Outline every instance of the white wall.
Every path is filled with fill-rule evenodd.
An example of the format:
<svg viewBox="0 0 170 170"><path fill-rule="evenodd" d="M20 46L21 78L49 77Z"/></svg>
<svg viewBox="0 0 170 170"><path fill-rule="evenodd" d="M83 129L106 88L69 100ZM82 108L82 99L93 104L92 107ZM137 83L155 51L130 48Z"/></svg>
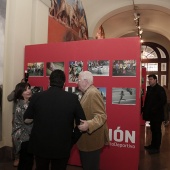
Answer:
<svg viewBox="0 0 170 170"><path fill-rule="evenodd" d="M4 61L3 78L4 76L3 83L3 100L2 123L2 141L0 141L0 147L5 146L12 146L11 140L12 123L12 103L7 101L7 95L13 90L15 86L23 77L24 69L23 71L24 65L24 49L25 45L36 44L41 43L47 43L48 27L48 12L49 8L40 0L8 0L7 3L6 15L5 36L5 42Z"/></svg>
<svg viewBox="0 0 170 170"><path fill-rule="evenodd" d="M0 5L1 3L0 8L0 85L2 85L3 75L3 62L4 46L4 39L5 25L5 21L6 5L6 0L0 0Z"/></svg>

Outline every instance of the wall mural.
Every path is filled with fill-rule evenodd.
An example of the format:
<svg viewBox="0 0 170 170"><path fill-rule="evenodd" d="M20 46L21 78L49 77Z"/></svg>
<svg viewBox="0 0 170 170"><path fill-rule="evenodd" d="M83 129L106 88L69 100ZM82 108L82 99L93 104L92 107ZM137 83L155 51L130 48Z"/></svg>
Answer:
<svg viewBox="0 0 170 170"><path fill-rule="evenodd" d="M98 30L96 34L96 39L105 39L105 34L103 26L101 25Z"/></svg>
<svg viewBox="0 0 170 170"><path fill-rule="evenodd" d="M51 6L49 10L49 25L48 38L48 42L65 41L83 40L87 40L88 38L88 30L85 12L84 9L80 0L51 0Z"/></svg>

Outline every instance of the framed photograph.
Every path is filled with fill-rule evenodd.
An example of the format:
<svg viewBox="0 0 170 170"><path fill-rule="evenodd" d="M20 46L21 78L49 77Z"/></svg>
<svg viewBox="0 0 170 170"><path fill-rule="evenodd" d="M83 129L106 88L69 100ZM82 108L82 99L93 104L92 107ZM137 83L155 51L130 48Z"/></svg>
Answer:
<svg viewBox="0 0 170 170"><path fill-rule="evenodd" d="M59 69L63 71L64 71L64 62L47 62L46 65L46 76L50 76L51 72L57 69Z"/></svg>
<svg viewBox="0 0 170 170"><path fill-rule="evenodd" d="M134 88L123 88L119 87L121 88L112 88L112 104L128 105L135 105L136 103L136 89Z"/></svg>
<svg viewBox="0 0 170 170"><path fill-rule="evenodd" d="M32 94L36 93L41 92L43 91L43 87L41 86L31 86L31 88Z"/></svg>
<svg viewBox="0 0 170 170"><path fill-rule="evenodd" d="M42 62L38 62L34 63L27 63L27 70L29 74L29 77L35 77L33 76L37 77L40 76L44 76L44 63Z"/></svg>
<svg viewBox="0 0 170 170"><path fill-rule="evenodd" d="M82 96L82 92L77 88L79 87L65 87L65 91L78 95L78 99L80 100Z"/></svg>
<svg viewBox="0 0 170 170"><path fill-rule="evenodd" d="M136 60L113 60L113 65L112 76L122 76L120 77L124 76L128 76L133 77L131 76L136 76Z"/></svg>
<svg viewBox="0 0 170 170"><path fill-rule="evenodd" d="M93 75L94 76L109 76L109 61L107 60L91 60L89 61L88 62L88 71L90 71Z"/></svg>
<svg viewBox="0 0 170 170"><path fill-rule="evenodd" d="M97 88L100 92L103 98L103 100L106 107L106 88L104 87L97 87Z"/></svg>
<svg viewBox="0 0 170 170"><path fill-rule="evenodd" d="M69 64L69 83L76 83L78 80L79 73L83 70L83 61L70 61Z"/></svg>

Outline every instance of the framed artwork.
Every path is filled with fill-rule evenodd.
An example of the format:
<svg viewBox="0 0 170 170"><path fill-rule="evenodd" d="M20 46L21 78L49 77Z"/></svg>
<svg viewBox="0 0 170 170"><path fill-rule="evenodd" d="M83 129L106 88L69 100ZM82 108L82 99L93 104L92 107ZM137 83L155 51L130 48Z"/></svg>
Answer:
<svg viewBox="0 0 170 170"><path fill-rule="evenodd" d="M106 107L106 87L97 87L97 88L100 92L103 98L103 100Z"/></svg>
<svg viewBox="0 0 170 170"><path fill-rule="evenodd" d="M136 76L136 60L113 60L112 76L122 76L120 77L124 76L128 76L133 77L131 76Z"/></svg>
<svg viewBox="0 0 170 170"><path fill-rule="evenodd" d="M43 0L41 1L46 1L46 5L48 1L48 3L51 3L49 10L49 19L48 24L49 22L48 37L48 42L76 41L77 40L87 40L88 38L88 29L85 11L82 3L81 0Z"/></svg>
<svg viewBox="0 0 170 170"><path fill-rule="evenodd" d="M43 91L43 87L41 86L31 86L32 95L33 94L38 92L42 92Z"/></svg>
<svg viewBox="0 0 170 170"><path fill-rule="evenodd" d="M135 105L136 103L136 89L134 88L123 88L119 87L121 88L112 88L112 104L128 105Z"/></svg>
<svg viewBox="0 0 170 170"><path fill-rule="evenodd" d="M51 72L57 69L59 69L63 71L64 71L64 62L47 62L46 65L46 76L50 76Z"/></svg>
<svg viewBox="0 0 170 170"><path fill-rule="evenodd" d="M35 63L27 63L27 70L29 74L29 77L35 77L44 76L44 63L42 62L37 62Z"/></svg>
<svg viewBox="0 0 170 170"><path fill-rule="evenodd" d="M94 76L109 76L109 60L89 60L88 63L88 71L90 71L93 75Z"/></svg>
<svg viewBox="0 0 170 170"><path fill-rule="evenodd" d="M76 83L78 80L79 73L83 70L83 61L70 61L69 64L69 83Z"/></svg>
<svg viewBox="0 0 170 170"><path fill-rule="evenodd" d="M79 87L65 87L65 91L78 95L78 99L80 100L82 96L82 92L77 88Z"/></svg>

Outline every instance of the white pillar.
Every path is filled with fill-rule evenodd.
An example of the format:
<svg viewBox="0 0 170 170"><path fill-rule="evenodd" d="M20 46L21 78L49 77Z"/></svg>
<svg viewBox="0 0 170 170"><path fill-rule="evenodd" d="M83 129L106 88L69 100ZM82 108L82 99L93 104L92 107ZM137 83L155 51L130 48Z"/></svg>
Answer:
<svg viewBox="0 0 170 170"><path fill-rule="evenodd" d="M12 122L12 103L7 101L7 95L14 89L16 84L20 82L24 75L24 51L25 45L28 45L40 43L47 43L48 31L48 8L42 1L38 0L7 0L6 16L5 35L4 61L3 76L3 100L2 123L2 141L0 141L0 147L7 146L11 146L12 144L11 140Z"/></svg>

